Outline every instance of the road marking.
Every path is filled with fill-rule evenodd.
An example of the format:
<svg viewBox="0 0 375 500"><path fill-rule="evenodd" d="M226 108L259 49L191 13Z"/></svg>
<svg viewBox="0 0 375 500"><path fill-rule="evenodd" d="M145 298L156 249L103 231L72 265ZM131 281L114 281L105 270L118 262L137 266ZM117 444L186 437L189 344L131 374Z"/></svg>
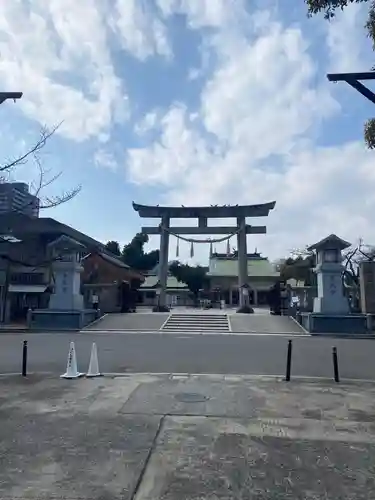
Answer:
<svg viewBox="0 0 375 500"><path fill-rule="evenodd" d="M164 326L166 325L170 318L172 314L173 313L169 313L166 319L163 323L160 328L160 330L163 330Z"/></svg>
<svg viewBox="0 0 375 500"><path fill-rule="evenodd" d="M127 334L145 334L166 335L164 336L173 335L177 336L180 335L184 336L187 335L190 337L193 336L205 336L216 335L233 337L234 336L277 336L281 337L285 336L300 337L306 338L311 336L310 334L287 332L281 332L277 333L273 332L258 332L254 331L246 332L227 332L187 331L175 331L143 330L121 330L110 329L106 330L89 330L81 331L81 333L104 334L112 333Z"/></svg>
<svg viewBox="0 0 375 500"><path fill-rule="evenodd" d="M293 319L291 320L297 324L295 325L299 325L297 326L302 329L305 333L306 334L310 335L309 334L311 333L307 331L293 316L289 316L290 319Z"/></svg>
<svg viewBox="0 0 375 500"><path fill-rule="evenodd" d="M95 320L84 327L83 330L85 330L85 329L90 327L95 324L99 323L101 321L107 316L108 316L108 313L106 313L104 314Z"/></svg>
<svg viewBox="0 0 375 500"><path fill-rule="evenodd" d="M262 374L220 373L188 373L184 372L104 372L103 377L122 378L141 377L145 376L158 377L175 377L173 376L196 377L209 378L217 380L222 380L226 377L240 377L240 383L249 380L262 380L267 381L267 379L271 381L277 380L284 381L286 376L282 374ZM313 381L321 381L332 382L333 385L339 387L345 383L365 383L375 385L375 379L347 378L341 378L341 383L337 385L334 381L332 377L305 376L301 375L294 375L288 384ZM40 372L35 371L28 373L27 377L36 375L40 376L42 375L59 378L56 372ZM0 373L0 378L14 376L22 377L19 372ZM81 377L81 381L86 379L86 377Z"/></svg>
<svg viewBox="0 0 375 500"><path fill-rule="evenodd" d="M235 373L237 374L225 373L220 374L214 373L196 373L176 372L171 373L165 372L129 372L125 373L104 373L105 376L118 377L145 376L164 376L172 377L176 375L182 375L192 377L212 378L221 380L227 377L240 377L241 381L252 380L266 380L268 379L285 381L285 374L247 374ZM287 384L293 384L293 382L314 381L325 381L332 382L334 387L340 387L341 382L362 383L368 383L374 385L375 383L375 379L347 378L340 378L340 384L337 384L332 377L322 376L323 377L314 376L294 375L289 382L284 382Z"/></svg>
<svg viewBox="0 0 375 500"><path fill-rule="evenodd" d="M9 372L0 373L0 377L13 376L18 376L22 378L22 379L26 379L30 376L36 376L34 375L42 376L40 375L51 376L56 376L56 372L46 372L42 371L40 372L28 372L26 377L22 377L22 376L21 372Z"/></svg>

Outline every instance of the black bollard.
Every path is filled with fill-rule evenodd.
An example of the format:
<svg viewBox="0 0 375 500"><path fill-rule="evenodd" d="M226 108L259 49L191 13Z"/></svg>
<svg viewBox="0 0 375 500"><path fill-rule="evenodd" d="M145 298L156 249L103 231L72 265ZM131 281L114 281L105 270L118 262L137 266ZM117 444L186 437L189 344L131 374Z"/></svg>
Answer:
<svg viewBox="0 0 375 500"><path fill-rule="evenodd" d="M27 357L28 343L25 339L25 341L23 341L23 345L22 362L22 376L25 377L27 376Z"/></svg>
<svg viewBox="0 0 375 500"><path fill-rule="evenodd" d="M332 352L333 359L334 377L335 382L338 383L340 382L339 377L338 358L337 352L337 348L335 347L333 347Z"/></svg>
<svg viewBox="0 0 375 500"><path fill-rule="evenodd" d="M291 371L292 353L292 340L289 340L288 343L287 357L286 376L285 380L289 382L291 377Z"/></svg>

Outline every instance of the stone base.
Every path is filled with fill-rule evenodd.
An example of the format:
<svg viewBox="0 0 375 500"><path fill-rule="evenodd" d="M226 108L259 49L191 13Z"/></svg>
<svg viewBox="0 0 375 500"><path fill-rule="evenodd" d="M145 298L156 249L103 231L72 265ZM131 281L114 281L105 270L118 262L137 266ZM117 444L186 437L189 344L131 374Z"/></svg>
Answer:
<svg viewBox="0 0 375 500"><path fill-rule="evenodd" d="M236 313L249 314L253 314L254 312L253 308L250 306L242 306L236 310Z"/></svg>
<svg viewBox="0 0 375 500"><path fill-rule="evenodd" d="M170 312L170 308L167 306L159 305L157 305L153 307L152 312Z"/></svg>
<svg viewBox="0 0 375 500"><path fill-rule="evenodd" d="M313 311L318 314L339 315L350 315L349 303L346 297L342 296L337 296L334 301L331 297L315 297L314 300Z"/></svg>
<svg viewBox="0 0 375 500"><path fill-rule="evenodd" d="M34 329L63 330L79 330L100 317L100 311L95 309L79 310L63 310L41 309L39 310L29 310L28 313L27 323L29 328Z"/></svg>
<svg viewBox="0 0 375 500"><path fill-rule="evenodd" d="M82 294L78 294L68 293L63 294L51 294L49 304L49 308L54 311L59 309L63 311L71 310L78 311L84 310L84 303Z"/></svg>
<svg viewBox="0 0 375 500"><path fill-rule="evenodd" d="M314 313L299 313L298 319L303 327L310 333L335 334L366 334L371 333L371 318L365 314L351 314L345 315Z"/></svg>

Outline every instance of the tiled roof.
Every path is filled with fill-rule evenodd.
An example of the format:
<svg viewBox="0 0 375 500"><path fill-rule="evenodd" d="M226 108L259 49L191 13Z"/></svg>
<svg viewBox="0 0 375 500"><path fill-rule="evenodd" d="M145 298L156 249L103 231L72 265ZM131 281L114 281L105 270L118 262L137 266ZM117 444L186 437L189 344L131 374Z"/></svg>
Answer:
<svg viewBox="0 0 375 500"><path fill-rule="evenodd" d="M340 238L336 235L332 234L312 245L307 248L308 251L315 250L328 246L332 245L334 249L336 247L342 250L343 250L352 245L348 242Z"/></svg>
<svg viewBox="0 0 375 500"><path fill-rule="evenodd" d="M105 260L117 266L118 267L126 268L127 269L131 269L129 268L131 267L126 264L119 258L113 255L109 255L108 253L100 252L99 251L99 255Z"/></svg>
<svg viewBox="0 0 375 500"><path fill-rule="evenodd" d="M238 259L217 259L213 258L210 261L208 276L223 276L234 277L238 276ZM281 275L275 268L272 263L265 259L248 259L248 277L277 277Z"/></svg>
<svg viewBox="0 0 375 500"><path fill-rule="evenodd" d="M178 282L176 278L172 276L168 276L167 281L167 288L170 289L186 289L187 287L188 286L184 283ZM146 276L146 278L144 282L141 286L141 288L150 288L155 287L158 281L158 277L154 275L148 275L150 276Z"/></svg>
<svg viewBox="0 0 375 500"><path fill-rule="evenodd" d="M54 219L46 217L32 217L18 213L5 214L0 214L0 233L11 234L19 239L25 238L34 235L44 234L54 238L63 234L83 244L89 249L98 249L102 251L105 249L104 244L73 228Z"/></svg>

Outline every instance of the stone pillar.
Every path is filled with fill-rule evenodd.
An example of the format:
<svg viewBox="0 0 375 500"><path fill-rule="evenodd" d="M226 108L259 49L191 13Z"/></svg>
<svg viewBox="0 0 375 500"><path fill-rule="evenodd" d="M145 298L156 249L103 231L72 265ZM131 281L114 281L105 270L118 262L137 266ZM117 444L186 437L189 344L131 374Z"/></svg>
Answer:
<svg viewBox="0 0 375 500"><path fill-rule="evenodd" d="M349 306L348 301L343 292L342 275L343 267L341 263L341 253L339 250L335 250L339 256L336 262L327 262L325 259L325 250L318 252L318 263L315 269L317 276L317 297L314 298L313 312L323 314L340 314L344 315L349 314ZM333 250L327 250L330 252Z"/></svg>
<svg viewBox="0 0 375 500"><path fill-rule="evenodd" d="M375 262L369 261L370 262L364 261L366 262L361 262L359 267L360 273L360 289L361 309L362 313L369 314L375 314Z"/></svg>
<svg viewBox="0 0 375 500"><path fill-rule="evenodd" d="M80 257L78 253L74 253L62 256L60 261L53 262L54 282L54 293L51 295L49 303L49 309L54 310L83 310L84 308L83 297L80 291L82 267L80 263Z"/></svg>
<svg viewBox="0 0 375 500"><path fill-rule="evenodd" d="M169 243L169 232L164 229L165 228L169 229L170 225L170 220L168 216L163 216L161 223L160 244L160 253L159 260L158 277L161 288L158 305L162 307L166 307L166 292L168 273L168 265Z"/></svg>
<svg viewBox="0 0 375 500"><path fill-rule="evenodd" d="M238 276L239 298L239 304L240 308L246 306L246 300L242 291L243 285L247 284L248 279L247 266L247 252L246 229L246 220L244 216L242 216L237 218L237 225L240 229L237 235L238 251Z"/></svg>

